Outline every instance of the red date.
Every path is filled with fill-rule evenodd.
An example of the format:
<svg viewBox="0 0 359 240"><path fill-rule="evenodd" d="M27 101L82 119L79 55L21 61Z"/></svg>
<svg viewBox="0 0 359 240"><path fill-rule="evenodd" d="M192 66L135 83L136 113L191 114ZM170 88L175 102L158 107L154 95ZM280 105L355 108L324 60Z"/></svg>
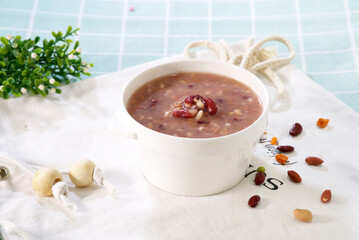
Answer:
<svg viewBox="0 0 359 240"><path fill-rule="evenodd" d="M249 207L254 208L257 206L260 200L260 196L259 195L255 195L251 197L248 202Z"/></svg>
<svg viewBox="0 0 359 240"><path fill-rule="evenodd" d="M302 124L296 123L295 123L289 132L290 135L293 136L297 136L301 133L303 129L301 125Z"/></svg>
<svg viewBox="0 0 359 240"><path fill-rule="evenodd" d="M172 115L173 117L186 118L192 118L192 114L189 110L185 109L181 109L183 110L177 110L173 111Z"/></svg>
<svg viewBox="0 0 359 240"><path fill-rule="evenodd" d="M294 151L294 147L289 145L283 146L285 145L281 145L277 147L277 151L278 150L281 152L292 152Z"/></svg>
<svg viewBox="0 0 359 240"><path fill-rule="evenodd" d="M255 182L256 185L261 185L264 181L266 176L264 172L257 172L255 178L254 182Z"/></svg>
<svg viewBox="0 0 359 240"><path fill-rule="evenodd" d="M211 99L206 97L204 98L203 99L206 104L206 110L207 110L209 114L216 114L218 109L217 108L216 103Z"/></svg>

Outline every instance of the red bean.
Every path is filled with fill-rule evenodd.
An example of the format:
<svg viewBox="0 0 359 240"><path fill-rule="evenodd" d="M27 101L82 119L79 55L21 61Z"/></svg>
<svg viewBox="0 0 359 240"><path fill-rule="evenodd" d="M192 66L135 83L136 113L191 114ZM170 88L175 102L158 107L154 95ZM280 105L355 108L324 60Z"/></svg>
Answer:
<svg viewBox="0 0 359 240"><path fill-rule="evenodd" d="M264 181L266 176L264 172L257 172L255 178L254 182L255 182L256 185L261 185Z"/></svg>
<svg viewBox="0 0 359 240"><path fill-rule="evenodd" d="M212 99L206 97L204 98L203 99L206 104L206 109L208 112L208 113L212 114L216 114L218 109L217 108L216 104L215 103Z"/></svg>
<svg viewBox="0 0 359 240"><path fill-rule="evenodd" d="M257 206L260 200L260 196L259 195L255 195L251 197L248 202L249 207L254 208Z"/></svg>
<svg viewBox="0 0 359 240"><path fill-rule="evenodd" d="M277 151L278 150L282 152L290 152L294 151L294 147L289 145L283 146L285 145L281 145L277 147Z"/></svg>
<svg viewBox="0 0 359 240"><path fill-rule="evenodd" d="M289 132L290 135L295 136L299 135L302 131L303 128L302 128L301 124L297 123L295 123L292 128Z"/></svg>
<svg viewBox="0 0 359 240"><path fill-rule="evenodd" d="M186 97L184 101L185 103L190 104L194 104L195 103L194 100L195 99L197 95L193 95Z"/></svg>
<svg viewBox="0 0 359 240"><path fill-rule="evenodd" d="M184 109L180 110L177 110L173 111L172 115L173 117L186 118L191 118L192 116L191 112L188 111L190 110Z"/></svg>

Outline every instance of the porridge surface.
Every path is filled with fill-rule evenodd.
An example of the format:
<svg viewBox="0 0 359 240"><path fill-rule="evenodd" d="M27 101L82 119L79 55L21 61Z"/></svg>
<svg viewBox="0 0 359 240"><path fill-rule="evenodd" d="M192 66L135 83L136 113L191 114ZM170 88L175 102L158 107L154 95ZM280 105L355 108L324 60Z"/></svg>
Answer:
<svg viewBox="0 0 359 240"><path fill-rule="evenodd" d="M241 130L252 124L262 114L262 106L260 100L250 88L243 84L233 79L218 75L205 73L176 73L156 79L147 83L134 92L130 98L127 105L127 109L129 113L136 121L149 128L162 133L175 136L195 138L207 138L227 135Z"/></svg>

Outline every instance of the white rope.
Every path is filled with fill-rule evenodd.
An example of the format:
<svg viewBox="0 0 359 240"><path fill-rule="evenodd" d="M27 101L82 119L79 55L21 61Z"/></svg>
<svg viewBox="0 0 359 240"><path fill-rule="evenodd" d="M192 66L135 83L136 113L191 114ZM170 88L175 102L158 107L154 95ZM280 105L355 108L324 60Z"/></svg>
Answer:
<svg viewBox="0 0 359 240"><path fill-rule="evenodd" d="M69 192L67 184L63 182L58 182L52 186L52 191L54 198L60 201L67 207L70 209L74 209L74 207L73 203L69 200L68 196Z"/></svg>
<svg viewBox="0 0 359 240"><path fill-rule="evenodd" d="M117 191L115 187L106 180L104 175L100 168L95 167L93 174L93 181L97 184L101 186L105 187L110 191L112 195L117 197Z"/></svg>
<svg viewBox="0 0 359 240"><path fill-rule="evenodd" d="M293 46L289 40L281 36L273 35L274 36L269 36L254 44L254 39L252 38L247 40L244 54L235 55L232 49L226 41L222 40L217 43L208 40L196 41L189 44L184 50L184 56L190 59L191 57L190 50L195 47L206 47L213 50L220 56L219 61L223 61L231 63L236 65L240 61L239 67L252 72L259 71L265 75L273 84L277 89L280 97L284 91L284 86L282 82L272 69L288 64L295 56L295 51ZM276 49L269 47L261 48L264 43L275 41L283 43L288 48L289 54L287 57L282 58L278 58Z"/></svg>
<svg viewBox="0 0 359 240"><path fill-rule="evenodd" d="M0 220L0 228L3 229L4 232L10 235L14 235L19 237L20 238L24 240L34 240L34 238L29 234L20 228L18 227L13 223L9 221L5 220Z"/></svg>

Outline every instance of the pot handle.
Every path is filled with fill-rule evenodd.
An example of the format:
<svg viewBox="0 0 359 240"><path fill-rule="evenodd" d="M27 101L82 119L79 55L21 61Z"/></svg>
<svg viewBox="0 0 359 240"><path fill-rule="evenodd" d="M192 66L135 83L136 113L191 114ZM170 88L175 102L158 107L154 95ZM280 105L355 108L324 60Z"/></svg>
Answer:
<svg viewBox="0 0 359 240"><path fill-rule="evenodd" d="M119 110L112 118L108 125L108 129L116 133L129 138L136 139L137 139L137 135L136 132L133 131L127 121L127 117L124 112L125 111Z"/></svg>

